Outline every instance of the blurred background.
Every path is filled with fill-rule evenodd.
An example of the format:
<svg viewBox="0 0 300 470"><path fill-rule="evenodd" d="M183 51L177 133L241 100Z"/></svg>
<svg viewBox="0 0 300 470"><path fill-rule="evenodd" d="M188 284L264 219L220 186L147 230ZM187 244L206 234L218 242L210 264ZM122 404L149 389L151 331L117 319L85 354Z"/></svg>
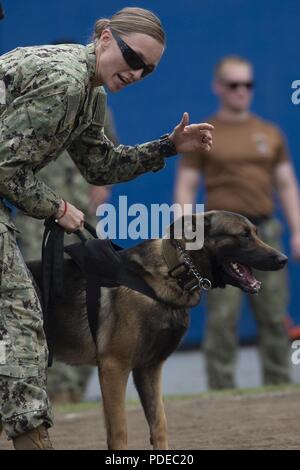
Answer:
<svg viewBox="0 0 300 470"><path fill-rule="evenodd" d="M277 124L286 134L298 179L300 175L300 142L299 135L300 105L294 105L291 100L293 80L300 79L299 59L300 0L254 0L250 1L238 0L169 0L159 1L135 0L100 2L96 0L43 0L4 0L2 4L5 12L5 18L0 24L0 51L4 53L16 47L51 43L70 39L83 44L90 42L94 24L97 18L109 16L124 6L138 6L152 10L162 19L167 35L167 50L156 73L131 88L124 89L122 93L108 96L108 102L113 111L120 142L126 144L135 144L151 140L171 130L179 121L184 111L188 111L192 121L200 121L215 110L217 104L210 87L214 64L224 55L237 54L246 58L254 64L256 88L252 110L264 118ZM114 186L110 202L117 204L119 195L128 195L128 203L172 203L177 158L168 159L166 169L156 174L149 174L129 183ZM300 324L299 297L300 266L290 260L289 269L291 297L288 314L295 325ZM205 301L192 312L191 327L184 343L185 347L198 346L203 338ZM244 343L252 343L256 337L255 324L245 304L239 326L240 339ZM286 250L288 254L288 231L285 227L284 237ZM199 193L197 202L203 202L203 194ZM121 245L126 246L127 242L122 241Z"/></svg>

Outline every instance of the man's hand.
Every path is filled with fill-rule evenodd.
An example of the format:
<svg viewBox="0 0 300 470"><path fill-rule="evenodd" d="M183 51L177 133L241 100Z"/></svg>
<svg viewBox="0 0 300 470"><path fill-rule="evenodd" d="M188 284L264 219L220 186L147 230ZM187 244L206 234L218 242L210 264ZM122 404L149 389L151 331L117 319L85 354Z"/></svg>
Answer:
<svg viewBox="0 0 300 470"><path fill-rule="evenodd" d="M294 233L296 234L292 234L290 242L291 248L292 257L297 261L300 261L300 233Z"/></svg>
<svg viewBox="0 0 300 470"><path fill-rule="evenodd" d="M170 140L174 142L178 153L184 153L191 152L199 150L203 150L210 151L212 144L212 136L211 132L215 128L210 124L206 123L196 124L189 124L189 116L187 112L185 112L180 123L175 127L173 131L169 136Z"/></svg>
<svg viewBox="0 0 300 470"><path fill-rule="evenodd" d="M57 218L57 222L67 233L71 233L79 229L83 229L84 220L84 216L83 212L79 210L70 203L66 203L62 200L60 204L59 208L55 216ZM67 204L66 212L65 209L65 204ZM64 212L66 213L62 216Z"/></svg>

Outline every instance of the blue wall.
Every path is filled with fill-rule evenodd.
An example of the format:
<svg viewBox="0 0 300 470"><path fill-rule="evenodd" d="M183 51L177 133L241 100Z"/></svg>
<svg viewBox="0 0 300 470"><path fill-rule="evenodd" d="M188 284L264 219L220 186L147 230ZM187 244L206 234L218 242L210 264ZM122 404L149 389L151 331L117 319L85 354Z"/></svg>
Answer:
<svg viewBox="0 0 300 470"><path fill-rule="evenodd" d="M215 109L216 102L210 90L211 70L216 61L225 54L240 54L254 62L257 87L252 110L277 123L286 133L298 176L300 178L299 147L299 135L300 105L296 106L291 103L291 82L300 78L299 60L300 0L241 0L129 1L111 1L107 2L76 0L52 1L28 0L3 0L6 13L6 19L0 23L0 49L5 52L17 46L49 43L62 38L70 38L83 43L87 42L92 32L93 25L96 19L108 15L125 6L139 6L152 9L161 17L166 29L168 40L167 50L156 73L142 82L115 95L109 95L109 102L114 111L121 142L129 144L150 140L172 129L181 117L183 111L189 111L193 120L202 120ZM147 175L128 184L115 186L113 200L116 201L119 194L127 194L130 202L171 202L176 159L170 159L165 170L157 174ZM300 324L298 298L300 267L290 261L291 289L291 303L289 311L295 321ZM192 326L189 336L190 341L199 342L203 329L203 307L192 313ZM240 331L243 338L253 335L255 331L254 324L246 310L244 310ZM286 251L289 252L287 228L285 234ZM204 198L199 193L199 202Z"/></svg>

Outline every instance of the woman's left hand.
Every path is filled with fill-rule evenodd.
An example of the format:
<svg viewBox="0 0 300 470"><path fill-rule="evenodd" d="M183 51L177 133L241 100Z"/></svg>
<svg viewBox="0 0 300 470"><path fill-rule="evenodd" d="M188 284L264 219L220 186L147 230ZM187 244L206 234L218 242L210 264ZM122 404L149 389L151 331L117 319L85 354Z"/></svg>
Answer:
<svg viewBox="0 0 300 470"><path fill-rule="evenodd" d="M204 150L209 151L212 146L212 136L211 132L215 129L210 123L190 124L189 126L189 116L187 112L185 112L180 123L175 127L173 131L169 136L170 140L174 142L178 153L184 153L191 152L199 150Z"/></svg>

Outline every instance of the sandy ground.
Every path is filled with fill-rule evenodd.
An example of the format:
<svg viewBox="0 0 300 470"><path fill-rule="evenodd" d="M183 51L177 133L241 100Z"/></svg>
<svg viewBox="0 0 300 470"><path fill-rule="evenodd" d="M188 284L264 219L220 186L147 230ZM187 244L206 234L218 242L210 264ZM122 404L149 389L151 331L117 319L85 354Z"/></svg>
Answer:
<svg viewBox="0 0 300 470"><path fill-rule="evenodd" d="M242 395L233 395L205 396L166 402L166 410L169 428L170 449L300 449L300 391L295 391L262 393ZM65 413L56 415L55 427L51 431L51 438L56 449L105 449L105 431L100 407L77 413ZM128 405L129 449L150 449L147 427L141 408L137 405ZM0 450L11 449L11 443L7 442L2 435L0 439Z"/></svg>

